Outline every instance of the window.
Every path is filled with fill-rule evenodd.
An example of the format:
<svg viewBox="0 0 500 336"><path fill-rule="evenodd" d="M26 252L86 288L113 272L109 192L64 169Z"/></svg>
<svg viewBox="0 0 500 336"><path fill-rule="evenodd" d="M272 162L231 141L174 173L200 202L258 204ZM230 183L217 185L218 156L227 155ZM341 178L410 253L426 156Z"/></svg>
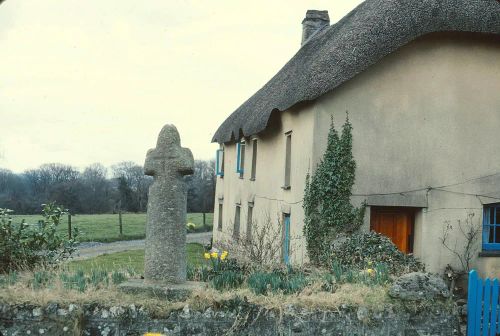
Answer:
<svg viewBox="0 0 500 336"><path fill-rule="evenodd" d="M500 250L500 204L485 206L484 210L483 221L483 250Z"/></svg>
<svg viewBox="0 0 500 336"><path fill-rule="evenodd" d="M253 215L253 203L249 203L248 210L247 220L246 235L248 241L251 241L252 239L252 233Z"/></svg>
<svg viewBox="0 0 500 336"><path fill-rule="evenodd" d="M240 178L243 178L244 170L245 150L245 142L243 141L238 143L237 144L237 167L236 171L240 174Z"/></svg>
<svg viewBox="0 0 500 336"><path fill-rule="evenodd" d="M222 149L220 149L216 151L216 175L219 176L223 177L224 175L224 150Z"/></svg>
<svg viewBox="0 0 500 336"><path fill-rule="evenodd" d="M218 230L220 231L222 230L222 226L223 210L223 204L219 204L218 221Z"/></svg>
<svg viewBox="0 0 500 336"><path fill-rule="evenodd" d="M234 224L233 235L234 238L237 239L239 238L240 230L240 209L241 209L240 205L236 205L235 214Z"/></svg>
<svg viewBox="0 0 500 336"><path fill-rule="evenodd" d="M252 140L252 145L253 149L252 156L252 161L251 176L251 180L255 180L256 176L256 170L257 152L257 139L253 139L255 140Z"/></svg>
<svg viewBox="0 0 500 336"><path fill-rule="evenodd" d="M291 165L291 132L288 133L284 135L286 135L286 148L285 165L285 169L284 184L283 189L290 189L290 185Z"/></svg>

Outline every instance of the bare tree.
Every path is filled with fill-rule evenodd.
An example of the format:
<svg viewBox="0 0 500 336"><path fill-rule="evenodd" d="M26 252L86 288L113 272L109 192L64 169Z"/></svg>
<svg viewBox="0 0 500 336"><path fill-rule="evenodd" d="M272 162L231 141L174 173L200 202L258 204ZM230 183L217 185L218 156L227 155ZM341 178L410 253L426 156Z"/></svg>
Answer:
<svg viewBox="0 0 500 336"><path fill-rule="evenodd" d="M482 230L481 226L473 222L474 213L468 213L465 220L457 220L457 225L459 236L453 242L449 234L454 230L450 221L446 221L443 227L443 235L439 239L443 246L454 255L457 257L461 265L461 272L469 272L471 267L471 262L479 247L479 240Z"/></svg>
<svg viewBox="0 0 500 336"><path fill-rule="evenodd" d="M280 215L277 216L277 221L273 221L268 213L264 213L264 222L253 221L252 226L251 238L244 235L238 239L230 238L220 241L218 247L228 250L232 255L242 263L251 266L253 265L261 267L274 267L280 265L282 260L282 254L284 246L283 241L282 220ZM289 252L291 256L293 253L293 245L290 243ZM233 237L231 231L227 237ZM292 241L297 238L291 238Z"/></svg>

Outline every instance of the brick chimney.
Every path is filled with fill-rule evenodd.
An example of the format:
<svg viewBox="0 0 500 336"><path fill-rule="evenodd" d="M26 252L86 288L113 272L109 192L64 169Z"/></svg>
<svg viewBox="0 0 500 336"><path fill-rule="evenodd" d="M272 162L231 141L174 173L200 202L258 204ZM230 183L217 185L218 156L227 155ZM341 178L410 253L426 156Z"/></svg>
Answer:
<svg viewBox="0 0 500 336"><path fill-rule="evenodd" d="M318 31L330 25L330 21L329 16L327 10L307 10L306 16L302 22L302 26L303 28L301 45L304 45L311 36Z"/></svg>

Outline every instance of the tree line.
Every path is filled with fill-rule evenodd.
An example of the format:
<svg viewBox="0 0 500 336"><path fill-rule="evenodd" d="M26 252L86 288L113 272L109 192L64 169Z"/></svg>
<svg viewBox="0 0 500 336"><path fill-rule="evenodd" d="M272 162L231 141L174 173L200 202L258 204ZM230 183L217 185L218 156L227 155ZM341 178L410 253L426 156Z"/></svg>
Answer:
<svg viewBox="0 0 500 336"><path fill-rule="evenodd" d="M124 161L107 168L99 163L91 164L81 171L69 165L58 163L52 163L44 164L35 169L30 169L18 174L6 169L0 168L0 208L8 208L19 214L40 214L41 204L55 202L62 205L73 213L88 214L115 213L120 210L130 212L145 212L147 208L148 190L153 180L152 177L144 175L143 167L131 161ZM215 184L215 164L213 160L209 161L196 160L194 174L185 178L188 185L188 197L187 208L188 212L212 212L214 204Z"/></svg>

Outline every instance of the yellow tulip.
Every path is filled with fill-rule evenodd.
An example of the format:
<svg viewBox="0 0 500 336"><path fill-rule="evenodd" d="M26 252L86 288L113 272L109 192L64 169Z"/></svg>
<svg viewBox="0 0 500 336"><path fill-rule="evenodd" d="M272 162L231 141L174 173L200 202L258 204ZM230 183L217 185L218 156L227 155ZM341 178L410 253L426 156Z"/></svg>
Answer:
<svg viewBox="0 0 500 336"><path fill-rule="evenodd" d="M204 253L204 258L206 259L210 259L210 254L208 253Z"/></svg>

